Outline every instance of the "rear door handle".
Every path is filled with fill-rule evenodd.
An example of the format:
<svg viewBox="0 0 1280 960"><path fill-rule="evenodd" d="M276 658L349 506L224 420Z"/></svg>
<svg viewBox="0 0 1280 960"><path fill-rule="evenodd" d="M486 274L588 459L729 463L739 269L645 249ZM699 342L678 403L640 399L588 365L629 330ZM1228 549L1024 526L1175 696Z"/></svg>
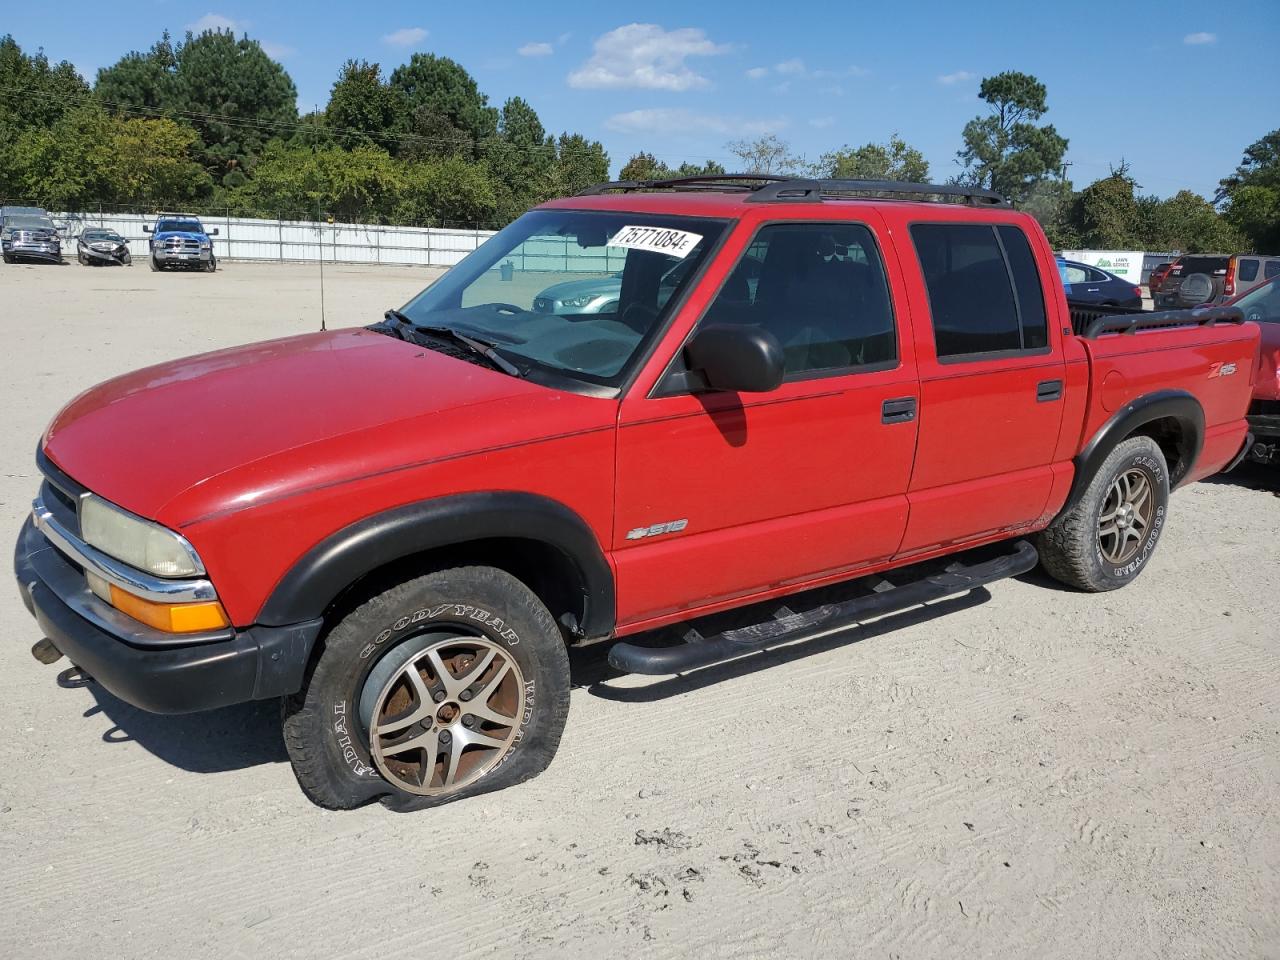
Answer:
<svg viewBox="0 0 1280 960"><path fill-rule="evenodd" d="M909 422L915 419L917 408L917 399L913 397L905 397L885 400L882 405L882 423L889 424Z"/></svg>
<svg viewBox="0 0 1280 960"><path fill-rule="evenodd" d="M1037 384L1037 402L1047 402L1059 400L1063 394L1063 381L1059 379L1042 381Z"/></svg>

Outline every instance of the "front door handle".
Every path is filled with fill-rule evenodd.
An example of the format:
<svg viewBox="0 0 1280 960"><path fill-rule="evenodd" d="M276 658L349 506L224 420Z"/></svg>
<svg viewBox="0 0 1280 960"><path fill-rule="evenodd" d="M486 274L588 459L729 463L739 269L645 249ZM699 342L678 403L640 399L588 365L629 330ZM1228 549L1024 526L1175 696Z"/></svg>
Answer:
<svg viewBox="0 0 1280 960"><path fill-rule="evenodd" d="M905 397L885 400L882 405L882 423L889 424L909 422L915 419L917 408L917 399L913 397Z"/></svg>
<svg viewBox="0 0 1280 960"><path fill-rule="evenodd" d="M1049 402L1061 399L1063 392L1063 381L1059 379L1040 381L1037 385L1037 402Z"/></svg>

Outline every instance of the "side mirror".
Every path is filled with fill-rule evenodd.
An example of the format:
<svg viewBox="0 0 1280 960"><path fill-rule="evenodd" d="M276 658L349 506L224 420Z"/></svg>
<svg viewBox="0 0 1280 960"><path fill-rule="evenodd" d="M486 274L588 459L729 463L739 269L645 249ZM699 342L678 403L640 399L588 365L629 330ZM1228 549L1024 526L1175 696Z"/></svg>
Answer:
<svg viewBox="0 0 1280 960"><path fill-rule="evenodd" d="M144 224L142 227L143 232L147 234L153 233L153 227Z"/></svg>
<svg viewBox="0 0 1280 960"><path fill-rule="evenodd" d="M218 228L214 228L207 231L207 236L216 236L220 233Z"/></svg>
<svg viewBox="0 0 1280 960"><path fill-rule="evenodd" d="M684 349L691 371L700 371L710 389L720 391L745 392L767 392L776 389L782 382L785 370L784 352L776 337L761 327L744 325L710 325L699 330Z"/></svg>

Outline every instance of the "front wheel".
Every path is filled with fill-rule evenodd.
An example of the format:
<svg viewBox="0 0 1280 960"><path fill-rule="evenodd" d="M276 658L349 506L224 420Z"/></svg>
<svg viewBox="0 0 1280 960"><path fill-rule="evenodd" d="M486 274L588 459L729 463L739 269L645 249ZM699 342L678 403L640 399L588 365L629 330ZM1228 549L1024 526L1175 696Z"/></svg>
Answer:
<svg viewBox="0 0 1280 960"><path fill-rule="evenodd" d="M1158 445L1150 437L1136 436L1121 442L1106 458L1075 506L1040 534L1038 546L1042 564L1050 575L1067 585L1094 593L1124 587L1141 573L1157 545L1166 517L1169 494L1168 466Z"/></svg>
<svg viewBox="0 0 1280 960"><path fill-rule="evenodd" d="M209 260L204 265L205 272L214 273L217 268L216 260L211 256Z"/></svg>
<svg viewBox="0 0 1280 960"><path fill-rule="evenodd" d="M564 641L549 611L523 583L503 571L487 567L466 567L435 572L395 586L352 611L330 630L303 691L283 701L284 737L297 780L310 799L324 807L348 810L376 798L396 810L415 810L510 786L535 776L548 766L558 746L569 705L569 668Z"/></svg>
<svg viewBox="0 0 1280 960"><path fill-rule="evenodd" d="M162 266L153 255L149 259L150 268L152 272L158 272L162 270Z"/></svg>

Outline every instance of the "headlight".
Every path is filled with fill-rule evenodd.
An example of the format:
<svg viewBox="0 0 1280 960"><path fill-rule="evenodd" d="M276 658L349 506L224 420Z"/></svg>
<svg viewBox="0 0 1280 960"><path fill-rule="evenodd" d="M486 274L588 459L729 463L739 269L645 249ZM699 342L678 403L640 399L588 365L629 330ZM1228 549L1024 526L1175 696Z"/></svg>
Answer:
<svg viewBox="0 0 1280 960"><path fill-rule="evenodd" d="M200 241L199 243L200 249L206 250L211 248L211 241Z"/></svg>
<svg viewBox="0 0 1280 960"><path fill-rule="evenodd" d="M82 501L80 513L81 534L86 543L122 562L160 577L180 577L203 574L203 567L190 544L178 534L125 512L90 494Z"/></svg>
<svg viewBox="0 0 1280 960"><path fill-rule="evenodd" d="M563 299L561 302L564 306L580 308L589 305L592 301L596 299L597 295L585 295L583 296Z"/></svg>

